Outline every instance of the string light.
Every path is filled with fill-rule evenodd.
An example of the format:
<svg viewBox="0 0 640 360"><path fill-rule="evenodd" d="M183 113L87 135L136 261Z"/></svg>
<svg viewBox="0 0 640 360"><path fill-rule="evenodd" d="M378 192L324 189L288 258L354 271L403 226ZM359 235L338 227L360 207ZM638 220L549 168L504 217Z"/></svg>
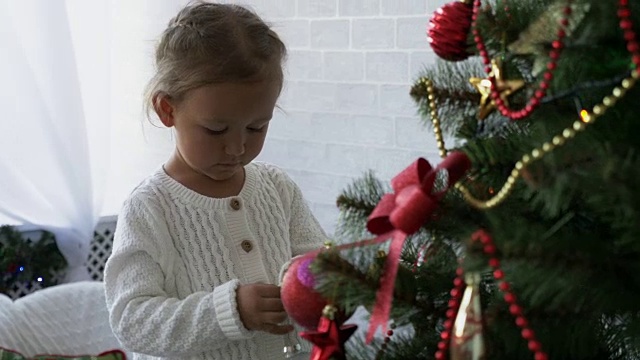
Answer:
<svg viewBox="0 0 640 360"><path fill-rule="evenodd" d="M511 193L517 180L521 177L523 170L532 162L540 159L557 148L562 146L572 139L579 133L585 130L589 125L593 124L598 117L602 115L628 92L615 91L620 87L615 87L611 94L604 97L600 103L594 106L591 112L584 109L580 111L580 119L574 122L551 139L523 156L516 163L508 178L494 196L491 188L489 192L492 196L486 200L477 199L461 182L454 185L462 194L465 200L472 206L479 209L490 209L502 203ZM435 91L432 81L427 78L420 78L420 83L426 88L429 101L430 113L439 154L443 158L447 156L447 151L442 134L441 123L437 111L437 105L435 101ZM633 87L638 77L638 71L633 70L630 76L621 81L621 86L627 90Z"/></svg>
<svg viewBox="0 0 640 360"><path fill-rule="evenodd" d="M584 121L589 118L589 112L587 110L583 109L580 112L580 117L582 121L586 123L588 121Z"/></svg>

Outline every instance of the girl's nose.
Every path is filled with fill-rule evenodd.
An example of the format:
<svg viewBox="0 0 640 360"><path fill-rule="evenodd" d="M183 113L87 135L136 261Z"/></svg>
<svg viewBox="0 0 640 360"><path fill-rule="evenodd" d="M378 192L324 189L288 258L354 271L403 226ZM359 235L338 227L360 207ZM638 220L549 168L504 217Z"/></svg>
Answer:
<svg viewBox="0 0 640 360"><path fill-rule="evenodd" d="M243 136L233 136L228 139L225 145L225 150L228 155L235 156L240 156L244 154L245 150L245 142Z"/></svg>

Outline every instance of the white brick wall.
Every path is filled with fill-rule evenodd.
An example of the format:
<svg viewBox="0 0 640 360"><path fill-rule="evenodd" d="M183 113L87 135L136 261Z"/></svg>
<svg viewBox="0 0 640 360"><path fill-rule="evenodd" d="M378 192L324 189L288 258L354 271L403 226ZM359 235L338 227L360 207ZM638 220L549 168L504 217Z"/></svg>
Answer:
<svg viewBox="0 0 640 360"><path fill-rule="evenodd" d="M337 215L335 200L340 191L355 178L371 168L384 180L388 180L417 157L423 156L437 162L437 149L431 133L421 126L409 90L420 69L436 60L426 41L426 26L433 10L451 0L225 0L251 6L271 24L288 46L287 80L280 104L283 110L275 114L265 148L259 159L275 163L286 169L299 184L318 218L329 232L333 231ZM146 125L141 133L140 94L150 74L153 41L185 0L138 0L133 2L117 2L120 13L112 14L118 27L128 22L130 30L121 30L114 40L126 50L114 53L113 60L118 72L129 76L119 78L115 86L112 106L119 111L112 135L120 143L112 152L111 188L106 198L105 214L117 213L121 203L135 184L163 161L171 148L171 135L165 130Z"/></svg>
<svg viewBox="0 0 640 360"><path fill-rule="evenodd" d="M272 23L287 45L290 55L287 67L287 83L280 103L284 111L277 113L272 125L265 149L260 159L278 164L287 170L300 186L322 224L329 232L333 231L338 213L335 207L335 200L342 189L366 170L373 169L383 180L388 180L418 156L423 156L437 162L437 149L431 133L422 126L414 104L409 95L409 89L422 68L433 63L435 58L426 40L426 27L432 11L449 1L441 0L297 0L295 13L273 10L282 0L244 1Z"/></svg>

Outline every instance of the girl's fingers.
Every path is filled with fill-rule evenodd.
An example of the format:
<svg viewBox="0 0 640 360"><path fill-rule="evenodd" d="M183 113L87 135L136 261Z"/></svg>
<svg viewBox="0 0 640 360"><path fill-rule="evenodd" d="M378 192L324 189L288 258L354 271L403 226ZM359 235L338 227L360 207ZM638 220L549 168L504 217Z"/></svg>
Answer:
<svg viewBox="0 0 640 360"><path fill-rule="evenodd" d="M281 300L276 298L268 298L264 299L261 299L258 310L264 312L284 312L285 310Z"/></svg>
<svg viewBox="0 0 640 360"><path fill-rule="evenodd" d="M262 298L280 298L280 287L276 286L277 285L265 284L260 284L259 283L258 288L259 293Z"/></svg>
<svg viewBox="0 0 640 360"><path fill-rule="evenodd" d="M261 315L262 323L265 324L279 324L287 320L287 316L286 312L264 312L259 315Z"/></svg>

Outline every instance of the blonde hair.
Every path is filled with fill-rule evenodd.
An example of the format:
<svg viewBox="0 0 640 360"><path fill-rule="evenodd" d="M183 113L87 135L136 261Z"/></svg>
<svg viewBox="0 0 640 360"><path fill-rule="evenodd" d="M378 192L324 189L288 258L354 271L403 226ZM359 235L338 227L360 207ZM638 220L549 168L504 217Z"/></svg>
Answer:
<svg viewBox="0 0 640 360"><path fill-rule="evenodd" d="M145 106L148 114L160 94L167 96L178 103L189 90L216 83L231 82L247 82L265 80L283 81L282 65L286 57L286 47L275 32L254 12L240 5L209 3L200 1L186 6L170 21L157 46L155 56L156 73L148 84L145 95Z"/></svg>

